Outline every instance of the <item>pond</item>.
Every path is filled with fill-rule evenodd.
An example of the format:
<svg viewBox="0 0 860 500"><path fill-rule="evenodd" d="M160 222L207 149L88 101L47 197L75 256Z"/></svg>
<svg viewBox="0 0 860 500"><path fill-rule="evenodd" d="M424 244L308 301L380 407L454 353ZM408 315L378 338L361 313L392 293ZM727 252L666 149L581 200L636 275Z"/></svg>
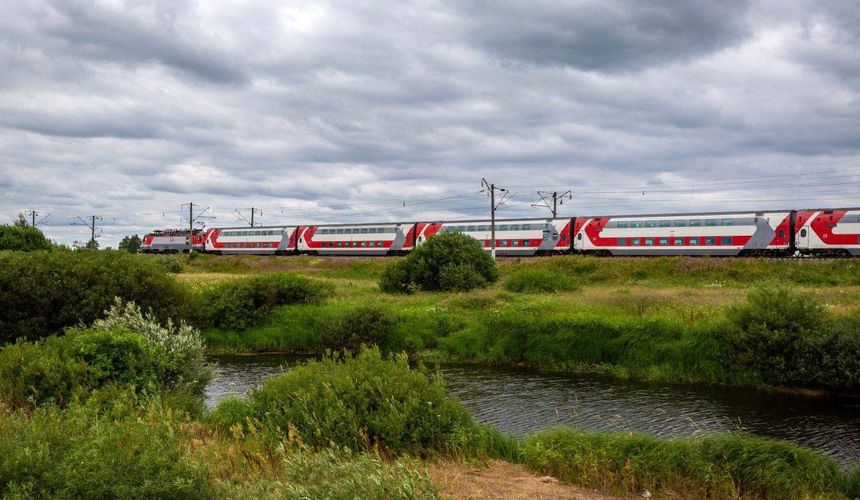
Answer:
<svg viewBox="0 0 860 500"><path fill-rule="evenodd" d="M450 394L457 396L479 421L492 424L509 434L524 435L538 430L564 425L585 429L640 432L662 437L688 436L720 431L739 431L786 440L822 451L834 457L843 465L860 462L860 400L842 400L818 397L769 393L746 389L705 386L688 386L631 382L596 376L539 373L535 371L466 365L441 367ZM211 407L228 394L244 395L266 377L280 373L303 359L292 355L258 355L254 356L217 356L210 358L215 366L213 379L206 390L206 404Z"/></svg>

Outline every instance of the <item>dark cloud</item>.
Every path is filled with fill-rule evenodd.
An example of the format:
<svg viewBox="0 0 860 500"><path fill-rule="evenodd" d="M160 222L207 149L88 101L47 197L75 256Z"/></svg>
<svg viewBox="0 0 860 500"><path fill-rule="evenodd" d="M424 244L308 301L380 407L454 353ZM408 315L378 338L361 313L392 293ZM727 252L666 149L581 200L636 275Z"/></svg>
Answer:
<svg viewBox="0 0 860 500"><path fill-rule="evenodd" d="M180 204L191 200L215 214L210 224L235 224L234 207L264 207L263 223L484 216L488 200L478 192L481 176L510 187L514 195L501 214L543 215L530 205L536 189L573 189L575 196L566 213L682 210L852 204L860 187L860 98L856 9L851 2L752 0L673 2L458 2L419 0L383 4L356 0L322 0L308 3L164 1L134 2L95 0L0 2L0 219L9 220L26 208L54 214L44 225L50 236L68 242L85 237L74 218L96 213L105 216L105 244L115 244L124 233L180 224Z"/></svg>
<svg viewBox="0 0 860 500"><path fill-rule="evenodd" d="M507 0L502 2L492 1L454 2L469 17L466 24L469 37L491 53L501 57L533 64L564 65L586 70L605 71L631 70L677 61L684 61L737 45L752 34L745 18L750 2L746 0L713 1L709 0L648 1L626 0L601 0L577 2L559 2L544 0L529 2Z"/></svg>

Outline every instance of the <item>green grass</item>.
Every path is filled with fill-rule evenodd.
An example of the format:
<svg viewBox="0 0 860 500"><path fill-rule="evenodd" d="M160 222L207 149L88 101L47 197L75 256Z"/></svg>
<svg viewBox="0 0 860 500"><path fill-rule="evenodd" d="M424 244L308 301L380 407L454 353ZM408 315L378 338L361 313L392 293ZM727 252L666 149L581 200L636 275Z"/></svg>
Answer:
<svg viewBox="0 0 860 500"><path fill-rule="evenodd" d="M732 498L745 497L771 499L822 497L837 498L849 493L849 477L841 472L834 460L795 445L757 437L728 434L689 439L661 439L635 434L614 434L587 432L569 429L558 429L527 437L521 445L522 460L529 468L578 485L612 491L624 495L637 495L647 489L655 495L691 498Z"/></svg>

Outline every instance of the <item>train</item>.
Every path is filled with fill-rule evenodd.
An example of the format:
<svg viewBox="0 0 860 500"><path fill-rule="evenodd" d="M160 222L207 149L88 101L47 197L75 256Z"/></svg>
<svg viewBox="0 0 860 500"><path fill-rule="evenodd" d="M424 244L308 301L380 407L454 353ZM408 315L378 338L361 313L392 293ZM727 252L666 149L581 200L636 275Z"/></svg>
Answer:
<svg viewBox="0 0 860 500"><path fill-rule="evenodd" d="M665 256L670 255L738 257L749 256L808 256L839 257L860 256L860 208L614 215L538 218L495 219L496 254L502 256L527 256L565 254L587 254L605 256ZM173 253L195 251L217 254L282 255L300 254L354 256L382 256L407 254L434 235L449 232L460 232L474 238L488 251L492 249L491 222L485 219L450 221L426 221L226 227L189 230L171 229L153 231L143 237L140 251L144 253Z"/></svg>

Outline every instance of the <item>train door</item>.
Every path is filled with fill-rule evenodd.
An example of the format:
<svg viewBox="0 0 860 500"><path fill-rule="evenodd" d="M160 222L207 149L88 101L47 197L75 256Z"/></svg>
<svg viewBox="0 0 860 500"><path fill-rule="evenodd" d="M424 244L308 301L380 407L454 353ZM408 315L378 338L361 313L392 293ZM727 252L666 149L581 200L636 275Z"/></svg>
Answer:
<svg viewBox="0 0 860 500"><path fill-rule="evenodd" d="M797 249L810 249L809 243L810 237L809 232L810 230L808 226L804 226L798 232L796 236L796 243L795 245Z"/></svg>

